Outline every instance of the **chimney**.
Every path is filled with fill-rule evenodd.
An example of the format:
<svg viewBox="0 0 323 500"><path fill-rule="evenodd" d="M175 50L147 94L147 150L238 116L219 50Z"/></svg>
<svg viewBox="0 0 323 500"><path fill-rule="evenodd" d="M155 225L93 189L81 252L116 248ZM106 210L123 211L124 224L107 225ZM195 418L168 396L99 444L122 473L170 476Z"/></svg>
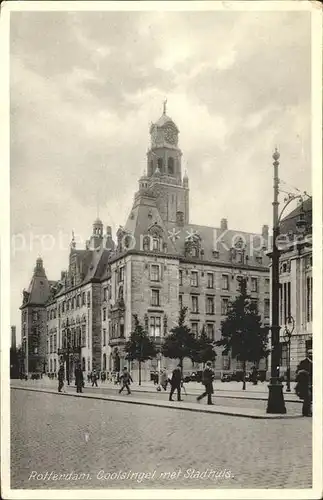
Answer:
<svg viewBox="0 0 323 500"><path fill-rule="evenodd" d="M223 230L223 231L228 229L227 219L226 218L222 218L224 219L221 219L221 230Z"/></svg>
<svg viewBox="0 0 323 500"><path fill-rule="evenodd" d="M11 326L11 346L13 350L16 350L16 326Z"/></svg>
<svg viewBox="0 0 323 500"><path fill-rule="evenodd" d="M176 224L179 226L183 226L184 224L184 213L181 211L177 211L176 214Z"/></svg>

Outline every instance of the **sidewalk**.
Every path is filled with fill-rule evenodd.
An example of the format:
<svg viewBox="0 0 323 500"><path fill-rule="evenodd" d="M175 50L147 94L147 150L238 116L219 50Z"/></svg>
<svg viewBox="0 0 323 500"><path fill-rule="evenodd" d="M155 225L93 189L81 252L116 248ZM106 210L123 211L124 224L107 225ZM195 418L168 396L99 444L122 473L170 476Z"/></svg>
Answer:
<svg viewBox="0 0 323 500"><path fill-rule="evenodd" d="M214 386L215 394L224 398L229 398L245 400L252 400L267 401L268 397L268 382L260 383L255 386L250 383L246 383L246 390L242 391L242 382L235 382L223 383L220 381L215 381ZM32 387L45 387L56 388L58 384L57 380L51 380L46 377L39 380L17 381L19 385L22 384ZM152 383L154 382L143 382L140 387L136 381L130 386L133 393L157 393L157 386ZM202 392L202 384L195 382L190 382L184 385L187 395L195 396ZM292 402L301 403L294 391L295 382L291 383L291 393L286 392L286 384L284 384L284 396L285 402ZM98 381L99 388L106 389L111 389L118 387L111 382L102 382ZM85 382L85 387L90 388L92 383ZM71 382L71 387L74 387L74 381ZM11 384L16 382L14 379Z"/></svg>
<svg viewBox="0 0 323 500"><path fill-rule="evenodd" d="M281 419L304 418L300 415L265 414L263 410L252 408L228 407L216 405L210 406L202 404L187 402L181 402L173 401L173 402L150 399L139 399L132 396L134 395L122 395L118 396L95 393L92 394L86 393L79 394L75 392L75 387L72 385L67 387L66 392L60 393L55 389L49 387L45 388L27 383L27 385L12 383L11 389L45 393L50 394L54 394L59 397L67 396L70 397L89 398L131 404L167 408L177 410L192 411L200 413L209 413L257 419L268 419L266 420Z"/></svg>

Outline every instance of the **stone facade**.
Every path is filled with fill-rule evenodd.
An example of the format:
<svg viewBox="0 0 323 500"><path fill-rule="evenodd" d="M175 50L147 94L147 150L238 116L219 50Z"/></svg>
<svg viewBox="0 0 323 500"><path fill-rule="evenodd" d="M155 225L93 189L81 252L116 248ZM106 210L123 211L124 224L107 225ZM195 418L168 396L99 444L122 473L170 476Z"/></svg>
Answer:
<svg viewBox="0 0 323 500"><path fill-rule="evenodd" d="M221 219L219 227L210 227L189 223L189 180L187 174L183 175L181 165L182 153L178 145L179 130L164 108L163 116L150 128L151 142L147 155L147 173L139 179L139 188L134 197L133 205L125 225L118 228L116 244L112 241L111 227L103 235L103 223L99 220L94 221L92 235L84 250L77 249L72 238L68 270L61 273L61 279L51 283L42 305L45 321L45 346L47 343L47 371L56 371L60 362L69 360L69 371L72 376L76 361L80 361L86 374L93 369L118 371L127 363L124 348L132 330L134 313L160 348L164 338L177 322L181 306L188 306L187 322L197 336L204 327L212 341L219 339L221 322L225 318L227 303L237 295L237 276L244 276L247 280L250 293L257 302L264 325L269 322L269 262L266 253L268 246L268 227L264 226L259 235L229 229L227 219ZM178 361L159 358L145 363L144 377L149 378L151 370L161 366L171 369ZM218 350L215 368L218 376L222 370L236 368L234 364ZM194 367L185 359L184 370L190 370ZM136 363L130 363L133 374L137 378Z"/></svg>

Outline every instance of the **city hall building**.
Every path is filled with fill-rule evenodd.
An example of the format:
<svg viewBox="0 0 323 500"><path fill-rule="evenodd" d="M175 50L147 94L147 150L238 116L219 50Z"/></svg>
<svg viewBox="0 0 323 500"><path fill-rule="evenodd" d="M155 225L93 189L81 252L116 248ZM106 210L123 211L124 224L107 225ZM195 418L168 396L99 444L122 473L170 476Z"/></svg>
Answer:
<svg viewBox="0 0 323 500"><path fill-rule="evenodd" d="M179 129L164 109L162 117L150 127L151 142L147 154L147 173L139 179L139 185L126 223L119 227L114 242L109 225L105 230L102 222L98 219L94 222L91 236L84 249L77 249L73 239L71 243L68 269L54 282L47 279L41 258L37 260L35 271L22 305L22 329L26 355L26 369L40 371L46 364L46 372L56 373L60 362L64 361L66 369L72 376L76 362L81 362L83 370L88 373L93 369L117 371L127 364L124 348L133 326L133 317L135 313L159 349L164 338L177 323L180 307L187 306L187 323L195 335L199 335L203 327L214 342L220 338L221 321L225 319L229 302L238 295L239 276L245 277L252 300L256 302L264 325L269 325L270 307L270 289L268 249L268 226L263 226L258 235L229 228L227 219L221 219L217 228L190 223L189 180L187 174L182 172L182 152L179 146ZM217 375L222 371L240 367L228 356L222 356L221 348L215 348L217 353L215 364ZM149 370L157 368L157 359L145 362L145 376L149 377ZM171 368L177 361L159 357L159 366ZM185 359L184 370L192 370L192 363ZM136 378L136 363L132 362L131 368Z"/></svg>

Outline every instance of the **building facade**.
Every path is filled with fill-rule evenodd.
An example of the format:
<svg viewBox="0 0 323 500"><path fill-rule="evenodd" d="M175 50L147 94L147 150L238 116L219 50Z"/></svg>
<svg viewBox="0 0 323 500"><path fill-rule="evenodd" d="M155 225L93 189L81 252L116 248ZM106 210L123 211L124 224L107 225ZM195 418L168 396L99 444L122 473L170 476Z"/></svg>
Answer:
<svg viewBox="0 0 323 500"><path fill-rule="evenodd" d="M85 250L78 250L72 240L68 270L61 275L61 279L48 286L48 293L44 305L46 323L47 371L54 372L62 360L67 364L69 373L73 373L76 362L81 361L84 372L89 372L93 369L119 371L126 363L125 344L131 333L135 313L159 349L164 338L177 322L181 306L188 308L186 321L197 336L204 326L210 339L216 342L220 337L221 322L226 316L228 303L238 295L238 277L246 277L249 292L256 303L264 325L269 324L270 298L268 248L268 226L264 226L258 235L229 229L227 220L223 218L217 228L189 223L189 180L187 174L182 174L182 152L179 147L179 129L164 109L162 117L150 127L150 146L147 153L147 173L140 178L138 189L134 196L133 205L125 225L119 227L114 245L109 226L105 237L101 220L95 221L91 238ZM216 373L239 367L217 349ZM150 370L157 368L157 359L145 363L144 376L149 377ZM172 368L177 360L160 359L161 366ZM183 369L192 370L192 364L186 359ZM130 365L136 379L136 362Z"/></svg>
<svg viewBox="0 0 323 500"><path fill-rule="evenodd" d="M308 349L312 349L313 291L312 260L312 199L310 198L302 203L281 222L280 232L283 236L281 245L280 266L280 316L281 372L286 372L289 359L289 340L286 334L286 328L293 329L291 337L290 352L290 359L291 377L294 378L296 369L300 361L306 357Z"/></svg>

